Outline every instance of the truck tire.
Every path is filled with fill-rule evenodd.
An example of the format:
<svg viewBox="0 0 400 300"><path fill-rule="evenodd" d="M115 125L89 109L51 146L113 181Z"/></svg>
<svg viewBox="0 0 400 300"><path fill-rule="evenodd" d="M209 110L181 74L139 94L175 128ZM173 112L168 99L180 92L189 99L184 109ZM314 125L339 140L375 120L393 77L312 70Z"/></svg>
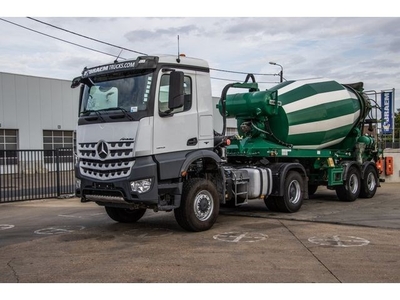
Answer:
<svg viewBox="0 0 400 300"><path fill-rule="evenodd" d="M198 232L199 231L204 231L210 229L215 223L219 213L219 201L217 189L213 183L203 178L193 178L184 183L180 207L175 209L174 212L175 218L178 224L185 230Z"/></svg>
<svg viewBox="0 0 400 300"><path fill-rule="evenodd" d="M303 179L300 174L296 171L290 171L285 178L283 196L279 197L275 197L275 203L278 208L280 212L286 212L290 213L297 212L301 208L303 201L303 195L302 191L303 183Z"/></svg>
<svg viewBox="0 0 400 300"><path fill-rule="evenodd" d="M115 221L122 223L134 223L138 221L138 220L142 218L146 211L146 209L133 209L119 208L106 206L105 209L109 217Z"/></svg>
<svg viewBox="0 0 400 300"><path fill-rule="evenodd" d="M318 188L318 185L314 184L309 184L308 187L308 195L310 196L314 195Z"/></svg>
<svg viewBox="0 0 400 300"><path fill-rule="evenodd" d="M343 185L337 186L336 189L336 193L340 201L351 202L355 201L358 197L360 193L361 187L361 176L359 170L355 167L353 166L348 169L347 178Z"/></svg>
<svg viewBox="0 0 400 300"><path fill-rule="evenodd" d="M277 204L276 204L279 199L279 197L273 196L268 196L264 201L265 204L269 211L276 212L280 211Z"/></svg>
<svg viewBox="0 0 400 300"><path fill-rule="evenodd" d="M364 177L365 178L361 180L361 188L359 196L361 198L371 198L375 195L378 185L378 178L377 173L375 169L372 165L368 165L365 171Z"/></svg>

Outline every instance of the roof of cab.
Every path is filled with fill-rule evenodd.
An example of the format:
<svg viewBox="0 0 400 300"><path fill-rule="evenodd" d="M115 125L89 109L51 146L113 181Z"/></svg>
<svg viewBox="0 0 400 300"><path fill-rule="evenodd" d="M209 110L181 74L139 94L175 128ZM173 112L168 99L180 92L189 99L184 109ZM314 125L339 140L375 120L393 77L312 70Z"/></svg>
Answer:
<svg viewBox="0 0 400 300"><path fill-rule="evenodd" d="M209 68L208 62L207 64L206 60L189 57L183 56L179 56L180 61L179 63L183 65L189 65L199 67ZM178 56L170 55L153 55L159 57L159 63L161 63L176 64L177 62Z"/></svg>

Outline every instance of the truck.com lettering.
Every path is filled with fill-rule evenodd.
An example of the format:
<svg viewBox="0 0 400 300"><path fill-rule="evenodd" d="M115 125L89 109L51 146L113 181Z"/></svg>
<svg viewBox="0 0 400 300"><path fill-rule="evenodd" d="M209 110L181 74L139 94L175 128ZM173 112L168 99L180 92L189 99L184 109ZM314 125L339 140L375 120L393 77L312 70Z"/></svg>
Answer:
<svg viewBox="0 0 400 300"><path fill-rule="evenodd" d="M108 65L97 67L84 71L83 76L89 76L97 73L101 73L103 72L117 70L130 68L134 68L135 66L135 62L123 62L125 63L120 63L116 64Z"/></svg>

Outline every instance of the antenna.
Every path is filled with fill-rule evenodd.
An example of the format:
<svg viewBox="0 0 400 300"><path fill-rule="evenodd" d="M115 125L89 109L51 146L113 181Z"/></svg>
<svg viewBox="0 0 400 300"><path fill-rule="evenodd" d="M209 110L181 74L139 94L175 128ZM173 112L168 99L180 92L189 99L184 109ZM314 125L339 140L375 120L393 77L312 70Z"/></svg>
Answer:
<svg viewBox="0 0 400 300"><path fill-rule="evenodd" d="M117 63L118 62L118 58L119 58L123 50L122 48L121 50L117 57L114 61L114 63Z"/></svg>
<svg viewBox="0 0 400 300"><path fill-rule="evenodd" d="M179 63L180 63L180 57L179 42L179 35L177 35L178 49L178 57L176 61Z"/></svg>

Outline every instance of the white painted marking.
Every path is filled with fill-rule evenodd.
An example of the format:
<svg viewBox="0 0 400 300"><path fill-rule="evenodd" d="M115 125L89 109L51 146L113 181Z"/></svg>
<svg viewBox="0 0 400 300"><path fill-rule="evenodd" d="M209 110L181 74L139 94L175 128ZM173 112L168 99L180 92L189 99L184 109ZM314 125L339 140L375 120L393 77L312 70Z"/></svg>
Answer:
<svg viewBox="0 0 400 300"><path fill-rule="evenodd" d="M50 227L37 230L33 233L43 235L49 235L62 234L71 233L77 231L82 230L86 227L82 226L53 226L55 227Z"/></svg>
<svg viewBox="0 0 400 300"><path fill-rule="evenodd" d="M59 217L72 218L84 219L88 217L94 217L99 215L103 215L106 213L92 213L94 214L80 215L63 215L65 214L58 215Z"/></svg>
<svg viewBox="0 0 400 300"><path fill-rule="evenodd" d="M15 225L5 224L0 224L0 230L5 230L10 229L15 227Z"/></svg>
<svg viewBox="0 0 400 300"><path fill-rule="evenodd" d="M268 236L268 235L260 233L255 233L243 232L245 233L237 232L227 232L213 236L214 239L226 242L236 243L241 242L249 242L249 243L262 241L269 237Z"/></svg>
<svg viewBox="0 0 400 300"><path fill-rule="evenodd" d="M59 217L72 218L84 218L81 216L67 215L58 215Z"/></svg>
<svg viewBox="0 0 400 300"><path fill-rule="evenodd" d="M323 246L342 247L357 247L364 246L368 245L371 242L363 238L352 236L346 236L334 235L332 236L325 236L321 237L315 236L308 239L309 242Z"/></svg>
<svg viewBox="0 0 400 300"><path fill-rule="evenodd" d="M133 229L125 232L122 234L138 238L150 238L161 237L171 235L174 233L168 229L164 228L153 228L151 229L144 229L146 230L140 229Z"/></svg>

